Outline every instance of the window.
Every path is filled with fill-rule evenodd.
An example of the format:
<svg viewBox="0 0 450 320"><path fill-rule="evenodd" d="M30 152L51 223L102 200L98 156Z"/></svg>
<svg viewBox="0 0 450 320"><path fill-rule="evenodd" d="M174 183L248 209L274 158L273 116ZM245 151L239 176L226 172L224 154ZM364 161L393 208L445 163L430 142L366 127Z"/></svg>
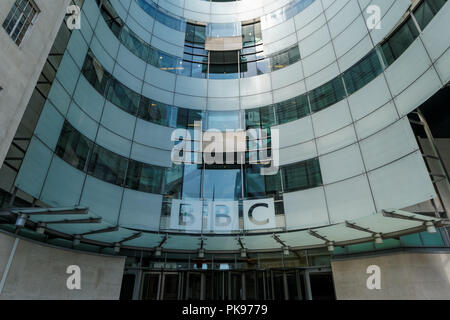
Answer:
<svg viewBox="0 0 450 320"><path fill-rule="evenodd" d="M306 94L296 97L276 104L276 112L277 116L278 124L282 124L299 119L309 114L309 108Z"/></svg>
<svg viewBox="0 0 450 320"><path fill-rule="evenodd" d="M126 173L128 159L114 153L98 145L94 145L93 152L88 165L88 174L106 182L122 186L125 178L125 171Z"/></svg>
<svg viewBox="0 0 450 320"><path fill-rule="evenodd" d="M116 105L123 110L133 115L135 115L137 112L139 104L140 95L135 92L122 84L115 79L111 79L108 91L107 98L108 100Z"/></svg>
<svg viewBox="0 0 450 320"><path fill-rule="evenodd" d="M419 25L422 30L426 27L431 20L446 2L448 0L425 0L420 4L414 12L414 15Z"/></svg>
<svg viewBox="0 0 450 320"><path fill-rule="evenodd" d="M255 109L246 110L246 116L245 114L246 122L246 128L269 128L276 124L275 119L274 109L273 105L267 106Z"/></svg>
<svg viewBox="0 0 450 320"><path fill-rule="evenodd" d="M284 191L289 192L311 188L319 186L322 184L322 180L319 163L318 159L312 159L302 162L288 165L282 168L283 175L284 181Z"/></svg>
<svg viewBox="0 0 450 320"><path fill-rule="evenodd" d="M138 114L139 118L158 124L165 126L172 127L176 127L176 121L172 119L174 114L176 116L177 110L176 108L156 101L151 100L143 96L141 96Z"/></svg>
<svg viewBox="0 0 450 320"><path fill-rule="evenodd" d="M30 0L16 0L6 19L3 24L3 27L17 45L20 45L24 37L28 30L35 20L39 10L34 1Z"/></svg>
<svg viewBox="0 0 450 320"><path fill-rule="evenodd" d="M382 50L384 54L385 60L387 66L391 65L411 44L417 37L419 33L413 22L411 18L410 18L382 45Z"/></svg>
<svg viewBox="0 0 450 320"><path fill-rule="evenodd" d="M358 90L370 82L382 72L382 68L377 54L374 49L370 54L365 57L355 65L345 72L343 76L346 86L348 94L351 94Z"/></svg>
<svg viewBox="0 0 450 320"><path fill-rule="evenodd" d="M339 76L334 79L323 85L311 91L309 95L311 106L312 111L315 112L319 111L341 100L345 97L345 92L342 80L343 79Z"/></svg>
<svg viewBox="0 0 450 320"><path fill-rule="evenodd" d="M244 25L243 24L242 29L243 45L244 47L253 46L262 42L262 37L261 26L260 22L250 24Z"/></svg>
<svg viewBox="0 0 450 320"><path fill-rule="evenodd" d="M82 72L85 77L89 82L100 94L104 95L109 82L111 77L108 72L104 70L102 66L98 61L93 55L91 51L89 50L86 57L83 67Z"/></svg>
<svg viewBox="0 0 450 320"><path fill-rule="evenodd" d="M147 61L149 53L149 46L132 31L126 26L124 26L121 33L120 38L122 43L125 46L132 52L137 56L141 58L142 60Z"/></svg>
<svg viewBox="0 0 450 320"><path fill-rule="evenodd" d="M105 1L97 0L98 5L102 4L102 5L101 9L100 7L101 13L106 23L117 38L118 36L119 38L120 32L124 24L122 20L117 13L110 2L109 1Z"/></svg>
<svg viewBox="0 0 450 320"><path fill-rule="evenodd" d="M66 121L62 129L58 142L55 153L62 159L74 167L80 170L85 170L86 163L90 152L94 144L82 135L76 130Z"/></svg>
<svg viewBox="0 0 450 320"><path fill-rule="evenodd" d="M136 190L149 193L160 194L162 187L164 172L164 168L159 167L131 160L130 159L127 175L126 182L126 187Z"/></svg>
<svg viewBox="0 0 450 320"><path fill-rule="evenodd" d="M270 57L270 59L272 71L275 71L281 69L294 63L300 60L300 54L299 50L298 45L294 46L281 52L275 54Z"/></svg>
<svg viewBox="0 0 450 320"><path fill-rule="evenodd" d="M210 62L209 79L238 79L238 67L239 53L236 51L210 51Z"/></svg>

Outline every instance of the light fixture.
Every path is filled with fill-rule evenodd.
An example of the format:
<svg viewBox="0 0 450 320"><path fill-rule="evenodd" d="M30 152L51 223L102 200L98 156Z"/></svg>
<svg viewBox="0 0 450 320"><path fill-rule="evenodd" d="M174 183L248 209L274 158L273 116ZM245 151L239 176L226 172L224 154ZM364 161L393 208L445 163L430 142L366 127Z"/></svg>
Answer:
<svg viewBox="0 0 450 320"><path fill-rule="evenodd" d="M377 244L383 244L383 239L379 233L378 233L374 235L376 245Z"/></svg>
<svg viewBox="0 0 450 320"><path fill-rule="evenodd" d="M78 246L80 244L81 240L81 236L79 235L75 235L73 241L73 246Z"/></svg>
<svg viewBox="0 0 450 320"><path fill-rule="evenodd" d="M437 232L435 227L433 223L434 222L429 221L425 223L426 229L427 232L431 234L435 233Z"/></svg>
<svg viewBox="0 0 450 320"><path fill-rule="evenodd" d="M286 257L287 256L290 254L289 247L285 246L283 248L283 253Z"/></svg>
<svg viewBox="0 0 450 320"><path fill-rule="evenodd" d="M41 222L39 222L37 228L36 227L36 232L39 234L44 234L45 232L46 224Z"/></svg>
<svg viewBox="0 0 450 320"><path fill-rule="evenodd" d="M204 258L204 249L200 249L198 252L198 257L200 258Z"/></svg>
<svg viewBox="0 0 450 320"><path fill-rule="evenodd" d="M161 247L157 247L154 254L155 256L160 257L162 254L162 249Z"/></svg>
<svg viewBox="0 0 450 320"><path fill-rule="evenodd" d="M241 248L240 252L241 258L246 258L247 256L247 250L245 248Z"/></svg>
<svg viewBox="0 0 450 320"><path fill-rule="evenodd" d="M115 243L114 248L114 253L118 253L120 252L121 244L119 243Z"/></svg>
<svg viewBox="0 0 450 320"><path fill-rule="evenodd" d="M26 221L28 217L26 216L28 215L23 214L19 214L16 221L15 225L18 227L22 227L25 226Z"/></svg>
<svg viewBox="0 0 450 320"><path fill-rule="evenodd" d="M334 250L334 242L332 241L330 241L327 243L328 249L329 252L333 252Z"/></svg>

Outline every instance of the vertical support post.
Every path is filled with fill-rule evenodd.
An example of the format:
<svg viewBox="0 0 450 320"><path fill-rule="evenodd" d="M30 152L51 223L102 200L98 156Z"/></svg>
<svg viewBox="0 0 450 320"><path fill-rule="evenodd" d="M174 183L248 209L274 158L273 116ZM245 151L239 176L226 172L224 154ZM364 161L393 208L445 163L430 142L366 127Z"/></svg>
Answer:
<svg viewBox="0 0 450 320"><path fill-rule="evenodd" d="M242 300L246 300L246 281L245 272L242 272L241 275L242 294Z"/></svg>
<svg viewBox="0 0 450 320"><path fill-rule="evenodd" d="M300 275L297 269L296 274L296 283L298 295L298 300L303 300L303 296L301 284Z"/></svg>
<svg viewBox="0 0 450 320"><path fill-rule="evenodd" d="M15 240L8 259L7 264L3 273L2 278L0 282L0 295L1 295L10 269L15 253L19 242L19 238L15 238Z"/></svg>
<svg viewBox="0 0 450 320"><path fill-rule="evenodd" d="M305 279L305 289L306 300L312 300L312 294L310 280L310 272L307 270L306 270L304 275Z"/></svg>
<svg viewBox="0 0 450 320"><path fill-rule="evenodd" d="M289 297L288 284L286 271L283 271L283 284L284 294L284 298L285 300L289 300Z"/></svg>
<svg viewBox="0 0 450 320"><path fill-rule="evenodd" d="M185 296L185 300L188 300L189 298L189 288L190 284L189 277L190 273L188 270L186 277L186 285Z"/></svg>
<svg viewBox="0 0 450 320"><path fill-rule="evenodd" d="M205 296L206 282L206 277L204 272L201 272L201 285L200 300L205 300Z"/></svg>

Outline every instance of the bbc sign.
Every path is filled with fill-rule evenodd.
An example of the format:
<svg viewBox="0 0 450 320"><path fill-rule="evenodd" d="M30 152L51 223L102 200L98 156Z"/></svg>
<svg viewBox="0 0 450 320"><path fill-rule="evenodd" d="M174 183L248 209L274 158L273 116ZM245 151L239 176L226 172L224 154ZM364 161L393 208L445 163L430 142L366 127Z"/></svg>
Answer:
<svg viewBox="0 0 450 320"><path fill-rule="evenodd" d="M197 232L203 231L214 232L229 232L239 230L239 212L238 201L215 201L207 202L205 206L202 200L180 200L174 199L172 201L170 223L170 229ZM245 230L271 229L276 227L275 218L274 201L272 197L271 199L243 200L243 218Z"/></svg>

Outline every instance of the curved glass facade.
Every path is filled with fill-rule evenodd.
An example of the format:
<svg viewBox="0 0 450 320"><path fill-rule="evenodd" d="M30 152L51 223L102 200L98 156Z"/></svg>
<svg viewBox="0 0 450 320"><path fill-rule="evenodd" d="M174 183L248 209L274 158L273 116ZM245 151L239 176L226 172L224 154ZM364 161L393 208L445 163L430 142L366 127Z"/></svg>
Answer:
<svg viewBox="0 0 450 320"><path fill-rule="evenodd" d="M81 30L74 30L25 158L14 186L51 206L87 206L94 216L102 217L104 225L156 233L227 235L231 234L267 236L274 232L303 231L313 228L340 228L344 222L367 218L389 208L401 209L434 198L435 193L407 117L422 97L408 101L403 96L423 75L435 79L435 88L443 86L443 77L435 66L438 57L428 53L425 31L438 17L447 1L422 0L408 16L409 1L390 2L381 21L389 31L368 30L365 23L365 12L358 1L331 1L325 9L321 1L299 0L266 15L234 22L241 27L240 50L207 50L207 31L210 21L181 18L181 14L167 11L150 1L131 0L127 9L121 2L86 0L82 8L84 21ZM244 151L211 151L212 156L222 160L212 164L202 158L207 151L183 148L181 165L172 158L179 142L202 146L205 141L216 141L218 133L244 133ZM59 198L54 193L69 179L73 182L72 189ZM398 187L412 169L419 177L410 180L407 191ZM425 62L413 71L408 67L417 55ZM262 140L247 133L265 128L267 135ZM252 163L253 156L262 150L269 156ZM40 162L38 171L30 171L31 163ZM312 246L324 243L316 239L306 244ZM179 139L181 135L191 135L192 139ZM234 160L230 164L223 160L228 156ZM276 171L270 171L277 157ZM222 146L231 142L225 137Z"/></svg>
<svg viewBox="0 0 450 320"><path fill-rule="evenodd" d="M210 62L210 68L208 73L208 53L204 50L205 30L205 26L196 26L192 24L184 22L182 30L174 27L179 24L174 22L173 18L168 19L166 15L156 15L160 21L166 25L175 29L186 33L186 43L191 44L185 46L184 55L180 57L167 53L152 46L143 40L125 24L114 9L109 0L106 0L101 3L101 8L102 15L111 30L120 41L126 47L138 57L153 66L165 71L181 75L198 78L225 79L237 79L239 74L243 77L250 77L278 70L288 66L300 60L300 54L297 45L277 53L274 53L269 56L264 56L262 49L260 23L255 24L259 27L259 37L258 34L258 29L254 29L253 25L244 25L242 29L244 34L243 43L244 47L240 56L240 72L238 69L238 62L231 69L224 72L216 70L214 62ZM215 75L221 73L229 73L233 75L226 77ZM148 5L153 11L151 12L156 12L152 6ZM145 0L140 0L140 2L146 3ZM256 43L261 45L255 48Z"/></svg>

